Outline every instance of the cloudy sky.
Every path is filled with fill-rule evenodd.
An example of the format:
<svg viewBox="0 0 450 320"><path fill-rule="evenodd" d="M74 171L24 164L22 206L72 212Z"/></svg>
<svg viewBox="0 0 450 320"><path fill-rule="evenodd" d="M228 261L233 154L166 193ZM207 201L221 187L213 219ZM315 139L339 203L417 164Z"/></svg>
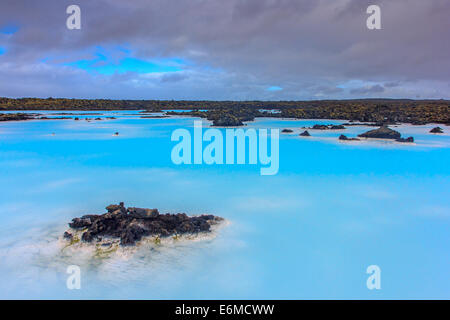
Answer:
<svg viewBox="0 0 450 320"><path fill-rule="evenodd" d="M450 98L450 0L185 0L0 0L0 96L13 97L47 97L137 99L285 100L331 99L384 97L399 98ZM370 3L381 7L381 30L370 30L365 26L368 15L365 11ZM66 7L76 3L81 9L81 30L68 30Z"/></svg>

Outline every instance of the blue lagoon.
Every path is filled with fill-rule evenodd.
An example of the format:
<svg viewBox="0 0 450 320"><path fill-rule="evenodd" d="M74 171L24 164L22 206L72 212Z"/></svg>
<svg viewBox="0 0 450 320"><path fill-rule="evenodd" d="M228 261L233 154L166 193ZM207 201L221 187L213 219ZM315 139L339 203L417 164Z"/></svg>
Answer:
<svg viewBox="0 0 450 320"><path fill-rule="evenodd" d="M446 126L442 135L429 134L432 124L420 126L400 125L394 128L405 136L414 135L415 144L403 144L381 140L342 142L337 139L340 134L355 136L371 128L363 126L351 126L344 130L309 130L312 137L300 137L301 128L319 124L344 123L336 120L303 120L258 118L244 128L291 128L293 133L279 135L279 172L272 176L261 176L259 165L175 165L171 160L171 133L178 128L193 130L195 117L142 118L138 111L99 111L100 115L85 115L89 112L71 111L82 120L61 119L0 122L0 298L115 299L306 299L312 298L329 299L341 298L382 299L450 298L450 195L450 137ZM83 214L104 212L104 206L124 200L126 206L157 208L162 212L184 212L190 215L207 213L224 217L227 221L209 235L138 246L99 256L88 248L68 252L62 236L70 220ZM79 265L81 269L81 290L68 290L66 286L68 265ZM381 269L381 290L368 290L366 268L377 264ZM61 117L60 112L40 111L50 117ZM81 121L87 117L93 121Z"/></svg>

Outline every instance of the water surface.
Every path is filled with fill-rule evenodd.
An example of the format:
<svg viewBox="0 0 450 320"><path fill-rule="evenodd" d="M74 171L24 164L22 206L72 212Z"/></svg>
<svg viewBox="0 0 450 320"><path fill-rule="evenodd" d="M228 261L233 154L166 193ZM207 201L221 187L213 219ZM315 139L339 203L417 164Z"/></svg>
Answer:
<svg viewBox="0 0 450 320"><path fill-rule="evenodd" d="M339 142L336 138L342 133L353 136L373 128L353 127L340 131L310 131L312 138L298 137L303 128L318 123L344 123L336 120L290 120L262 118L248 124L247 128L293 128L294 134L280 134L280 170L276 176L260 176L258 165L196 165L176 166L171 162L170 153L174 143L169 140L173 130L193 126L193 117L141 118L138 111L95 111L103 115L79 115L80 119L101 117L103 121L43 120L0 123L0 298L50 298L225 299L380 298L450 298L449 256L450 196L450 146L449 127L444 127L445 135L428 134L433 125L395 127L404 136L414 136L416 144L402 144L383 141ZM131 253L121 252L104 259L91 258L88 252L73 254L62 253L60 237L71 218L88 213L102 213L106 205L120 201L129 206L157 208L162 212L210 213L226 218L230 223L205 239L174 242L140 248ZM71 264L79 264L82 270L82 290L67 290L65 269ZM373 264L380 266L382 273L382 290L366 289L366 268ZM46 117L61 117L52 113L78 113L71 111L46 111Z"/></svg>

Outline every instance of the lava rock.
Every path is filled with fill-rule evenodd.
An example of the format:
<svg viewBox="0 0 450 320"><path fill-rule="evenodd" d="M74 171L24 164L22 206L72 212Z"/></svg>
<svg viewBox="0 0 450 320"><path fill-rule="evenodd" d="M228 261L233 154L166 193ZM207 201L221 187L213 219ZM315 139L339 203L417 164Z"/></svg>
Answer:
<svg viewBox="0 0 450 320"><path fill-rule="evenodd" d="M331 125L315 124L310 128L308 129L321 130L339 130L346 129L344 125Z"/></svg>
<svg viewBox="0 0 450 320"><path fill-rule="evenodd" d="M6 114L0 113L0 121L21 121L26 120L33 119L33 116L29 114L23 113L8 113Z"/></svg>
<svg viewBox="0 0 450 320"><path fill-rule="evenodd" d="M358 141L361 139L355 138L349 138L346 136L342 134L339 136L339 140L348 141Z"/></svg>
<svg viewBox="0 0 450 320"><path fill-rule="evenodd" d="M326 125L315 124L311 129L320 130L327 130L328 128L328 126Z"/></svg>
<svg viewBox="0 0 450 320"><path fill-rule="evenodd" d="M66 231L65 233L64 231L63 237L64 239L71 240L73 239L73 235L70 233Z"/></svg>
<svg viewBox="0 0 450 320"><path fill-rule="evenodd" d="M344 125L332 125L328 128L331 130L339 130L346 129Z"/></svg>
<svg viewBox="0 0 450 320"><path fill-rule="evenodd" d="M91 242L96 239L106 236L120 239L120 245L132 245L146 236L153 236L155 235L163 237L178 234L205 232L211 232L211 226L224 219L213 215L206 215L190 217L184 213L172 214L159 214L158 209L151 209L131 207L126 208L122 202L118 205L110 205L106 207L107 213L99 215L86 215L79 218L74 218L69 226L74 229L86 229L81 237L82 241L87 242Z"/></svg>
<svg viewBox="0 0 450 320"><path fill-rule="evenodd" d="M438 127L436 127L432 129L431 128L430 133L443 133L443 132L442 128Z"/></svg>
<svg viewBox="0 0 450 320"><path fill-rule="evenodd" d="M141 226L137 224L130 224L122 233L120 237L120 241L121 245L132 245L136 243L134 242L141 240L141 238L145 235L147 230L145 229Z"/></svg>
<svg viewBox="0 0 450 320"><path fill-rule="evenodd" d="M130 207L126 210L130 213L128 214L137 218L147 219L148 218L155 218L159 215L159 211L156 209L148 209L140 208Z"/></svg>
<svg viewBox="0 0 450 320"><path fill-rule="evenodd" d="M406 143L412 143L414 142L414 138L413 137L409 137L407 138L402 138L396 139L397 142Z"/></svg>
<svg viewBox="0 0 450 320"><path fill-rule="evenodd" d="M306 130L298 135L303 136L308 136L309 138L310 135L308 131Z"/></svg>
<svg viewBox="0 0 450 320"><path fill-rule="evenodd" d="M92 224L92 223L91 219L87 218L74 218L70 224L69 222L69 226L74 229L79 229L91 226Z"/></svg>
<svg viewBox="0 0 450 320"><path fill-rule="evenodd" d="M118 210L119 210L124 213L128 212L126 211L128 210L124 207L124 203L122 202L121 201L119 205L110 205L106 207L106 211L107 209L108 213L112 213Z"/></svg>
<svg viewBox="0 0 450 320"><path fill-rule="evenodd" d="M369 138L390 139L400 139L402 135L398 132L389 128L386 126L381 126L380 128L368 131L362 134L358 135L358 137Z"/></svg>

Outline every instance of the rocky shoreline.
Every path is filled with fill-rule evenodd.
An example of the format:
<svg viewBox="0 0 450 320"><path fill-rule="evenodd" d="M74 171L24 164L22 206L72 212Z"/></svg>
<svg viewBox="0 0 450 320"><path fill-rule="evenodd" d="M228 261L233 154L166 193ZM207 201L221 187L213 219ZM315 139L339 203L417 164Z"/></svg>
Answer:
<svg viewBox="0 0 450 320"><path fill-rule="evenodd" d="M76 232L82 232L81 241L89 243L95 241L102 241L104 237L112 240L119 239L122 246L134 245L144 237L149 236L167 237L188 234L206 233L211 232L211 227L225 220L220 217L212 215L188 216L184 213L170 214L171 213L162 214L156 209L150 209L130 207L126 208L122 202L118 205L110 205L106 207L107 213L96 215L85 215L79 218L74 218L69 224L70 230L66 231L63 236L67 241L72 241Z"/></svg>
<svg viewBox="0 0 450 320"><path fill-rule="evenodd" d="M36 114L18 113L0 113L0 121L21 121L33 119Z"/></svg>
<svg viewBox="0 0 450 320"><path fill-rule="evenodd" d="M246 122L248 118L268 116L272 117L299 119L333 119L337 120L346 119L363 123L387 124L406 123L417 125L431 123L450 125L450 100L442 100L378 99L323 100L291 101L218 101L198 100L194 101L184 100L180 101L174 100L119 100L97 99L68 99L51 97L46 99L32 98L13 99L0 96L0 111L14 110L50 110L54 111L67 110L97 111L102 110L145 110L149 112L161 112L165 110L188 110L203 118L222 118L221 114L228 114L238 118L242 122ZM261 110L271 110L277 112L265 112Z"/></svg>

